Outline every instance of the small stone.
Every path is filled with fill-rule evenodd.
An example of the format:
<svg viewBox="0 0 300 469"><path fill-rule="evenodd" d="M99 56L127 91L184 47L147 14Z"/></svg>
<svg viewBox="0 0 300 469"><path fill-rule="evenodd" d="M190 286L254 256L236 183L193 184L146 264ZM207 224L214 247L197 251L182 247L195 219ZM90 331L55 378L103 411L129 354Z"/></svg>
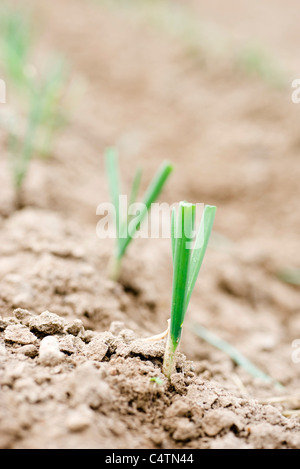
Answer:
<svg viewBox="0 0 300 469"><path fill-rule="evenodd" d="M51 336L47 336L42 339L40 344L39 355L39 362L46 366L54 366L62 362L64 358L64 354L60 350L58 341L55 337Z"/></svg>
<svg viewBox="0 0 300 469"><path fill-rule="evenodd" d="M6 327L4 335L5 339L5 341L10 342L17 343L23 345L33 344L36 343L37 339L35 335L28 330L28 328L22 325L10 325Z"/></svg>
<svg viewBox="0 0 300 469"><path fill-rule="evenodd" d="M66 353L69 354L73 354L79 351L83 350L85 344L83 343L79 337L76 337L70 334L60 337L59 340L59 346L61 351Z"/></svg>
<svg viewBox="0 0 300 469"><path fill-rule="evenodd" d="M75 320L71 322L66 325L65 330L68 334L71 334L75 336L79 335L82 332L84 332L84 328L82 320L76 319Z"/></svg>
<svg viewBox="0 0 300 469"><path fill-rule="evenodd" d="M0 344L0 357L5 357L7 354L7 352L4 344Z"/></svg>
<svg viewBox="0 0 300 469"><path fill-rule="evenodd" d="M124 342L129 343L136 339L136 335L133 330L127 329L122 329L119 334L120 336L124 341Z"/></svg>
<svg viewBox="0 0 300 469"><path fill-rule="evenodd" d="M119 335L120 332L125 328L125 324L123 322L119 321L113 321L110 326L109 331L110 332L115 336Z"/></svg>
<svg viewBox="0 0 300 469"><path fill-rule="evenodd" d="M85 405L80 408L75 409L77 410L72 410L68 416L66 422L66 426L70 432L79 432L83 431L88 427L89 427L92 421L93 417L93 412Z"/></svg>
<svg viewBox="0 0 300 469"><path fill-rule="evenodd" d="M13 313L14 315L23 325L28 326L32 317L34 317L34 315L32 313L25 309L20 308L16 308Z"/></svg>
<svg viewBox="0 0 300 469"><path fill-rule="evenodd" d="M146 341L145 341L141 339L135 339L137 340L132 341L129 346L130 353L132 353L138 355L142 355L147 358L161 358L164 356L165 350L165 345L163 341L156 342Z"/></svg>
<svg viewBox="0 0 300 469"><path fill-rule="evenodd" d="M32 358L36 357L38 354L38 350L36 346L32 344L27 344L29 345L24 345L17 350L17 352L29 357Z"/></svg>
<svg viewBox="0 0 300 469"><path fill-rule="evenodd" d="M86 347L86 355L90 358L94 360L101 361L105 356L107 352L109 347L108 346L104 339L100 336L93 339Z"/></svg>
<svg viewBox="0 0 300 469"><path fill-rule="evenodd" d="M64 328L65 324L65 320L59 316L55 314L48 311L46 311L37 316L31 318L30 323L30 329L41 333L49 335L53 335L62 332Z"/></svg>
<svg viewBox="0 0 300 469"><path fill-rule="evenodd" d="M0 317L0 331L6 330L5 329L7 326L7 324L5 320Z"/></svg>
<svg viewBox="0 0 300 469"><path fill-rule="evenodd" d="M1 331L5 330L7 326L12 325L18 325L19 323L16 318L10 317L12 318L1 318L0 316L0 331Z"/></svg>

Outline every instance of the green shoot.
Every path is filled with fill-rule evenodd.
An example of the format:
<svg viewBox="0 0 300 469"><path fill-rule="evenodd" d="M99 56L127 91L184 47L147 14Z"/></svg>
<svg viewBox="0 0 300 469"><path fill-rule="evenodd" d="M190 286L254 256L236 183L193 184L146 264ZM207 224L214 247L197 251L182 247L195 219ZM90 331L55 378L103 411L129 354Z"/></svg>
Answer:
<svg viewBox="0 0 300 469"><path fill-rule="evenodd" d="M277 277L282 281L288 284L299 286L300 284L300 268L286 268L277 272Z"/></svg>
<svg viewBox="0 0 300 469"><path fill-rule="evenodd" d="M27 118L25 122L25 128L21 133L16 124L8 128L8 149L11 156L11 165L13 181L16 197L16 208L21 208L23 204L22 192L24 181L28 171L31 160L36 155L42 157L49 156L52 148L55 133L65 123L60 108L60 100L64 83L63 67L53 68L52 72L42 81L31 85L28 95L27 110Z"/></svg>
<svg viewBox="0 0 300 469"><path fill-rule="evenodd" d="M197 323L190 324L190 329L200 338L208 343L226 354L231 358L233 362L242 367L246 372L254 377L262 380L269 383L273 383L279 388L283 387L280 383L276 381L271 377L259 369L249 360L237 349L233 346L224 340L202 326Z"/></svg>
<svg viewBox="0 0 300 469"><path fill-rule="evenodd" d="M196 205L184 202L180 202L177 216L174 208L172 214L171 232L173 267L173 284L172 295L171 316L170 325L164 358L163 367L163 372L169 379L174 371L176 351L180 342L183 324L185 316L190 300L204 257L210 236L215 216L216 206L205 206L200 225L198 230L193 249L192 244L195 233L194 226Z"/></svg>
<svg viewBox="0 0 300 469"><path fill-rule="evenodd" d="M18 98L19 109L12 109L12 117L9 121L5 120L1 122L7 130L8 136L8 151L10 155L13 184L15 190L16 208L21 208L24 204L22 193L24 182L33 156L50 156L55 133L66 123L66 119L62 112L61 102L66 85L66 72L64 62L60 59L56 59L54 63L50 63L47 70L41 73L32 62L33 52L33 25L27 12L5 6L0 8L0 55L7 78L14 89L11 95L15 94Z"/></svg>
<svg viewBox="0 0 300 469"><path fill-rule="evenodd" d="M260 45L254 44L249 44L242 47L241 49L237 54L237 65L247 75L260 78L268 84L275 87L282 87L285 83L285 77L281 66L268 51L264 50Z"/></svg>
<svg viewBox="0 0 300 469"><path fill-rule="evenodd" d="M7 6L9 5L3 5L0 10L0 47L2 63L9 78L17 88L22 88L28 79L28 65L30 57L30 52L32 45L32 26L28 18L28 14L23 11L22 12Z"/></svg>
<svg viewBox="0 0 300 469"><path fill-rule="evenodd" d="M163 384L163 380L161 378L157 377L151 377L150 380L151 383L152 381L155 385L162 386Z"/></svg>
<svg viewBox="0 0 300 469"><path fill-rule="evenodd" d="M8 143L11 154L11 164L14 188L15 188L15 195L16 199L15 204L17 209L22 208L23 204L22 192L23 184L32 157L35 149L34 144L39 121L38 114L39 116L37 106L33 106L30 111L27 122L27 126L24 137L20 140L14 131L9 131L9 136Z"/></svg>
<svg viewBox="0 0 300 469"><path fill-rule="evenodd" d="M38 140L36 144L39 156L46 157L50 155L52 149L54 137L57 132L64 127L67 121L66 113L62 109L62 99L66 90L67 74L67 68L63 59L59 58L55 58L48 66L47 71L38 83L32 83L31 90L31 96L30 101L32 106L38 106L39 112L38 122L39 122Z"/></svg>
<svg viewBox="0 0 300 469"><path fill-rule="evenodd" d="M142 202L140 211L137 216L131 217L127 213L123 213L119 203L121 192L118 163L118 156L115 148L110 148L106 150L105 156L107 173L112 202L114 206L116 215L116 241L115 252L111 259L109 276L113 280L118 281L120 274L122 260L128 247L134 236L138 231L142 222L151 208L152 203L156 200L164 187L165 183L173 169L172 165L168 162L164 162L161 166L147 189ZM129 203L133 205L136 201L141 179L141 171L139 168L135 174L132 185Z"/></svg>

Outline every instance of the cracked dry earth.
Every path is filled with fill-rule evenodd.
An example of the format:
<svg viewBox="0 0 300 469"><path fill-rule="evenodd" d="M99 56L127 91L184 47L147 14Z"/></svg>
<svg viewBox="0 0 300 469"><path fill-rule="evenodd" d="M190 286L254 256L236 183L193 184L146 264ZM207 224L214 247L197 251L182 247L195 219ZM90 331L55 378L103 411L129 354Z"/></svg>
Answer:
<svg viewBox="0 0 300 469"><path fill-rule="evenodd" d="M1 235L12 243L1 244L1 272L0 369L0 448L114 448L215 448L296 448L300 446L300 422L296 419L283 416L281 407L261 403L243 392L237 383L246 380L242 370L236 371L229 358L189 361L183 353L178 354L176 372L168 383L161 370L165 341L153 343L143 340L153 332L159 332L157 326L150 328L150 322L155 323L160 306L149 301L150 292L146 290L138 292L128 286L114 284L105 279L105 256L96 244L74 224L62 219L59 215L27 208L2 223ZM8 273L14 269L13 261L16 257L20 263L19 274ZM22 226L31 234L30 241L22 235ZM263 385L264 391L270 393L274 392L271 385ZM141 327L143 317L149 321L148 327ZM51 300L53 311L43 309ZM102 270L95 269L102 264Z"/></svg>

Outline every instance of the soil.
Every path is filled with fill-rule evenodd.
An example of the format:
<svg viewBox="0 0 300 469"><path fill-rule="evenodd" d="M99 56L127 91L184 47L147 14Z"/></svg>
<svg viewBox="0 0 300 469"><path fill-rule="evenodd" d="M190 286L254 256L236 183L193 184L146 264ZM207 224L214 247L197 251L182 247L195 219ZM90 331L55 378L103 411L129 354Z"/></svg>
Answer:
<svg viewBox="0 0 300 469"><path fill-rule="evenodd" d="M25 208L16 211L7 160L6 135L1 129L0 272L0 447L4 449L121 448L269 449L300 448L300 364L293 360L293 342L300 337L299 287L282 281L277 274L282 268L299 267L299 109L291 100L290 79L296 78L295 43L299 38L295 1L273 3L272 20L266 26L264 10L243 1L243 9L236 9L236 0L227 2L226 15L220 16L220 0L201 7L199 2L175 2L200 24L213 24L225 43L230 40L237 47L254 33L264 47L271 47L285 67L285 86L277 87L240 69L228 49L216 56L215 48L186 42L164 24L158 25L136 7L117 7L94 1L64 0L48 2L26 1L31 6L38 28L37 59L58 51L66 57L72 72L70 122L57 139L50 159L33 159L24 189ZM170 313L172 281L171 245L168 239L137 239L130 246L123 263L120 283L108 280L107 268L114 241L96 237L97 205L109 199L102 152L110 144L119 146L124 187L129 187L133 167L143 166L142 191L163 159L170 159L176 167L160 199L171 204L182 199L218 205L213 236L188 310L174 376L168 382L161 370L165 343L144 340L165 330ZM271 378L269 382L250 374L227 355L196 335L195 321L228 342ZM278 45L275 41L278 22L290 31ZM232 22L240 24L232 35Z"/></svg>

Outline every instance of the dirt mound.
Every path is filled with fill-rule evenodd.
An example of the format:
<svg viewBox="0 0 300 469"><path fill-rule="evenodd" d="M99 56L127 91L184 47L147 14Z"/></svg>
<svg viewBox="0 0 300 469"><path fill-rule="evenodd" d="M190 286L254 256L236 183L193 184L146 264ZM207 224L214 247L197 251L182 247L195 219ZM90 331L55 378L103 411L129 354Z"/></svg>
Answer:
<svg viewBox="0 0 300 469"><path fill-rule="evenodd" d="M180 355L177 361L177 371L169 382L161 372L164 344L160 342L153 345L142 340L120 322L113 322L108 332L93 332L84 328L80 320L69 321L47 311L37 315L21 309L16 309L13 316L1 320L0 327L1 400L0 411L1 427L7 430L1 437L0 444L2 448L30 448L33 440L36 448L211 448L296 448L300 445L299 423L283 417L278 409L239 397L211 380L202 380L195 375L193 364Z"/></svg>
<svg viewBox="0 0 300 469"><path fill-rule="evenodd" d="M167 293L157 301L146 288L137 292L133 287L136 280L132 277L131 287L112 283L106 279L107 258L101 251L101 243L91 233L53 213L27 208L3 222L1 234L8 242L1 244L1 307L2 317L0 321L0 425L6 432L1 432L0 443L1 448L273 448L294 448L300 445L299 422L295 419L288 419L282 415L283 405L261 405L242 387L241 383L266 395L282 396L285 392L276 390L273 385L253 380L241 369L235 369L233 363L223 354L219 355L206 345L194 342L193 358L198 355L197 362L188 361L183 353L178 355L177 370L169 383L161 371L165 342L151 343L143 340L153 333L161 332L159 324L165 324L159 312L167 302ZM192 333L187 330L185 334L191 351ZM133 259L129 255L124 269L132 267ZM165 308L165 319L169 311Z"/></svg>

